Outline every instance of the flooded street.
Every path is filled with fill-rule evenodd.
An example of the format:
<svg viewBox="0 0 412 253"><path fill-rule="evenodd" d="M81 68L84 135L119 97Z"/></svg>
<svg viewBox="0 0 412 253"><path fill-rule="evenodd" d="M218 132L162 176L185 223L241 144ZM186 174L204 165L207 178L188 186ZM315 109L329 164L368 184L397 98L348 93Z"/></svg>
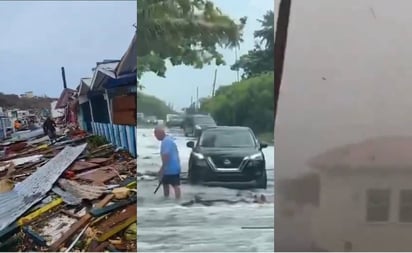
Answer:
<svg viewBox="0 0 412 253"><path fill-rule="evenodd" d="M140 251L255 251L274 252L274 228L263 228L259 229L255 227L274 227L274 150L272 146L265 148L266 164L268 179L268 186L266 190L236 190L217 187L194 186L187 184L185 180L187 173L190 149L186 147L186 142L190 139L183 136L179 128L171 130L169 134L174 137L179 150L182 167L182 200L178 202L172 199L164 200L161 189L155 194L153 193L158 183L157 179L150 176L146 176L159 170L161 163L159 152L160 144L153 135L153 129L137 129L138 172L144 174L138 181L138 246ZM185 207L180 204L193 200L195 196L199 196L204 200L223 199L232 201L237 200L245 200L252 201L255 194L264 194L270 203L260 204L237 203L231 204L216 203L211 206L197 204Z"/></svg>

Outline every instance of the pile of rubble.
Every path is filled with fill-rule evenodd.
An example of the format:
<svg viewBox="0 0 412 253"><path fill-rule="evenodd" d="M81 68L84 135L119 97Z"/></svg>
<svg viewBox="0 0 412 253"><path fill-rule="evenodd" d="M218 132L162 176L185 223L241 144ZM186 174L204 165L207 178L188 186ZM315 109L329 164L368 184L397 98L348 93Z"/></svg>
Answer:
<svg viewBox="0 0 412 253"><path fill-rule="evenodd" d="M92 252L113 251L129 251L136 252L137 207L136 202L136 160L125 151L116 149L110 144L99 143L97 136L90 136L80 131L68 131L65 136L60 137L57 142L50 144L48 138L40 135L27 133L12 141L1 144L3 157L0 158L0 251L54 251L75 252L88 251Z"/></svg>

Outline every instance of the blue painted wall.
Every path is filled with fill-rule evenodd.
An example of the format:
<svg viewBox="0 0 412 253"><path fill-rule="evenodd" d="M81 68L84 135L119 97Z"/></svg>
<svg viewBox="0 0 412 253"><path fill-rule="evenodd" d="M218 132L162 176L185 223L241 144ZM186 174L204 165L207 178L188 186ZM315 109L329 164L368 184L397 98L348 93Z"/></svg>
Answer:
<svg viewBox="0 0 412 253"><path fill-rule="evenodd" d="M92 132L92 128L91 123L92 120L91 115L89 101L80 105L80 113L79 117L81 117L82 125L83 129L87 131L88 132Z"/></svg>
<svg viewBox="0 0 412 253"><path fill-rule="evenodd" d="M106 123L91 122L93 134L103 136L111 143L117 147L123 148L127 150L135 157L137 156L136 143L136 126L122 125L118 125Z"/></svg>

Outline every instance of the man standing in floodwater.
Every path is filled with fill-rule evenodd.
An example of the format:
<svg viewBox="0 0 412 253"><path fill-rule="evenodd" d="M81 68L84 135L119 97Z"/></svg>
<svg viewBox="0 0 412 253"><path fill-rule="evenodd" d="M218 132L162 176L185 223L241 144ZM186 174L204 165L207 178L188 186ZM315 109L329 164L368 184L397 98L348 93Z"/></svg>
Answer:
<svg viewBox="0 0 412 253"><path fill-rule="evenodd" d="M168 134L167 136L163 127L156 127L154 133L157 140L161 141L161 145L160 152L162 161L162 165L159 171L159 178L163 186L164 196L169 198L170 186L173 187L176 199L180 199L181 195L180 184L180 172L181 170L179 154L176 143L174 141Z"/></svg>

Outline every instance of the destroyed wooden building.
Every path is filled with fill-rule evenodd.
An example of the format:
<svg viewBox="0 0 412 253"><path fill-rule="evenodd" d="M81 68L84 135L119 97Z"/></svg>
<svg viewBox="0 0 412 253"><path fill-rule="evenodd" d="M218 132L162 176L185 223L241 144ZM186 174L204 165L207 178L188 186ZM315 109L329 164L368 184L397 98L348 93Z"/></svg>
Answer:
<svg viewBox="0 0 412 253"><path fill-rule="evenodd" d="M78 114L78 121L80 126L89 132L103 136L114 145L124 148L129 151L132 155L136 155L136 104L137 82L136 73L137 68L136 45L136 37L135 35L128 49L120 60L105 60L96 64L92 78L82 78L78 89L78 103L80 104Z"/></svg>
<svg viewBox="0 0 412 253"><path fill-rule="evenodd" d="M77 122L77 106L78 106L76 90L75 90L68 88L64 88L60 96L55 105L55 106L56 107L51 109L59 110L63 110L64 112L63 121L67 124L76 124Z"/></svg>

